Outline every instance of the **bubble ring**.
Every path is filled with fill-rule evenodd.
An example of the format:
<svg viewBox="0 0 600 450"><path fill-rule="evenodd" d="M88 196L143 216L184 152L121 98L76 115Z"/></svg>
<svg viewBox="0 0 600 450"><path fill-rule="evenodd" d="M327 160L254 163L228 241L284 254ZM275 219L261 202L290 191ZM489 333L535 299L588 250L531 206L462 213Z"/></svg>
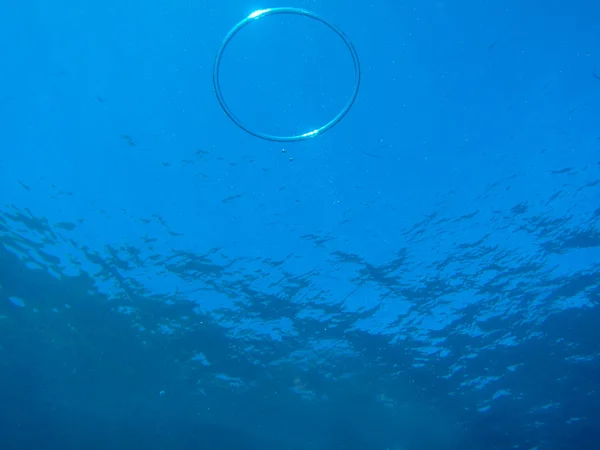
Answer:
<svg viewBox="0 0 600 450"><path fill-rule="evenodd" d="M360 62L355 47L347 36L336 26L330 23L314 13L303 9L291 7L278 7L255 11L235 25L225 37L216 56L213 69L213 85L216 95L221 107L228 117L239 127L246 132L254 136L265 140L277 142L291 142L304 140L316 137L333 127L343 119L352 107L357 97L360 85L361 77ZM325 25L339 36L344 42L351 54L353 61L355 76L352 96L339 113L331 120L319 128L302 134L287 136L278 136L251 130L235 116L225 101L221 89L219 79L221 59L224 51L234 36L244 27L253 21L273 14L291 14L303 16L313 19Z"/></svg>

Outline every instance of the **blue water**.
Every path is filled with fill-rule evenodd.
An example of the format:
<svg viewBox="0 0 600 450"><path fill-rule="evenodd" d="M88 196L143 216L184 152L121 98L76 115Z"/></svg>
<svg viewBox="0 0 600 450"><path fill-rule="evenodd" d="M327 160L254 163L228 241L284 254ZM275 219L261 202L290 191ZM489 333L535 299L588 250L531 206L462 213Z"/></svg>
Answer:
<svg viewBox="0 0 600 450"><path fill-rule="evenodd" d="M0 448L8 450L50 449L405 450L600 449L600 3L589 1L333 1L293 0L284 5L230 2L53 1L5 0L0 5ZM213 57L230 28L255 9L273 6L305 7L339 26L355 45L362 64L362 84L356 104L338 126L311 140L283 144L260 140L239 129L221 110L212 86ZM234 112L249 126L274 135L308 132L335 116L351 95L354 77L351 57L335 34L315 21L295 16L268 16L247 27L232 42L222 61L222 90Z"/></svg>

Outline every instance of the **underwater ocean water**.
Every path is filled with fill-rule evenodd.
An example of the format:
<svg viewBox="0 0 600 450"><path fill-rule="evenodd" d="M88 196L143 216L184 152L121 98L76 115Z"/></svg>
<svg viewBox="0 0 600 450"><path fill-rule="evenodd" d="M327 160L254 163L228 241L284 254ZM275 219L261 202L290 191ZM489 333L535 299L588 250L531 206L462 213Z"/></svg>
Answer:
<svg viewBox="0 0 600 450"><path fill-rule="evenodd" d="M0 448L4 450L55 449L398 450L600 450L600 4L589 0L545 1L290 0L287 4L177 0L168 2L3 0L0 6ZM274 142L249 135L226 116L215 95L212 64L228 32L253 11L271 7L303 8L336 25L354 47L360 60L361 89L349 113L330 130L299 142ZM223 52L218 80L228 106L249 129L286 136L312 132L336 116L351 98L357 69L343 40L322 22L292 13L261 17L239 30Z"/></svg>

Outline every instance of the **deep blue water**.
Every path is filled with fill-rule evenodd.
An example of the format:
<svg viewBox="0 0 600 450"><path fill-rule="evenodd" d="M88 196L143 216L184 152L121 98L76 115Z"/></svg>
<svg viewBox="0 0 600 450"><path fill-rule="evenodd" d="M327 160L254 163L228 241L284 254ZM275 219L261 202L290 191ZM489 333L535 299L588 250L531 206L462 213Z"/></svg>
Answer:
<svg viewBox="0 0 600 450"><path fill-rule="evenodd" d="M286 4L175 0L170 2L1 0L0 7L0 449L459 450L527 450L600 449L600 3L590 1L335 1L292 0ZM259 140L236 127L219 107L212 85L213 60L226 33L253 10L273 6L305 7L340 27L355 45L362 67L362 82L356 104L339 124L322 135L295 144ZM330 29L304 16L267 16L242 29L223 55L221 83L229 105L248 126L278 135L311 131L336 115L351 93L354 75L349 52Z"/></svg>

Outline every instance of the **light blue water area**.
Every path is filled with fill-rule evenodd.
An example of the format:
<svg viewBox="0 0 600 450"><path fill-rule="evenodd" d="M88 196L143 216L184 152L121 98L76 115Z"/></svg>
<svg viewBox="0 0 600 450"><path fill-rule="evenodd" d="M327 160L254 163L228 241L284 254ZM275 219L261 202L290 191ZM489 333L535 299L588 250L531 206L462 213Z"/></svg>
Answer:
<svg viewBox="0 0 600 450"><path fill-rule="evenodd" d="M6 0L0 6L0 422L1 448L228 449L328 450L595 449L600 441L600 60L600 6L588 1L551 2L329 2L298 0L280 6L238 2L101 2ZM348 115L328 132L303 142L277 143L254 138L236 126L223 112L213 90L213 59L229 30L255 9L276 6L308 9L339 26L356 48L363 70L359 95ZM354 81L352 61L343 43L324 25L298 15L261 18L234 37L222 62L222 88L231 108L247 125L267 133L292 134L316 128L334 116L347 101Z"/></svg>

